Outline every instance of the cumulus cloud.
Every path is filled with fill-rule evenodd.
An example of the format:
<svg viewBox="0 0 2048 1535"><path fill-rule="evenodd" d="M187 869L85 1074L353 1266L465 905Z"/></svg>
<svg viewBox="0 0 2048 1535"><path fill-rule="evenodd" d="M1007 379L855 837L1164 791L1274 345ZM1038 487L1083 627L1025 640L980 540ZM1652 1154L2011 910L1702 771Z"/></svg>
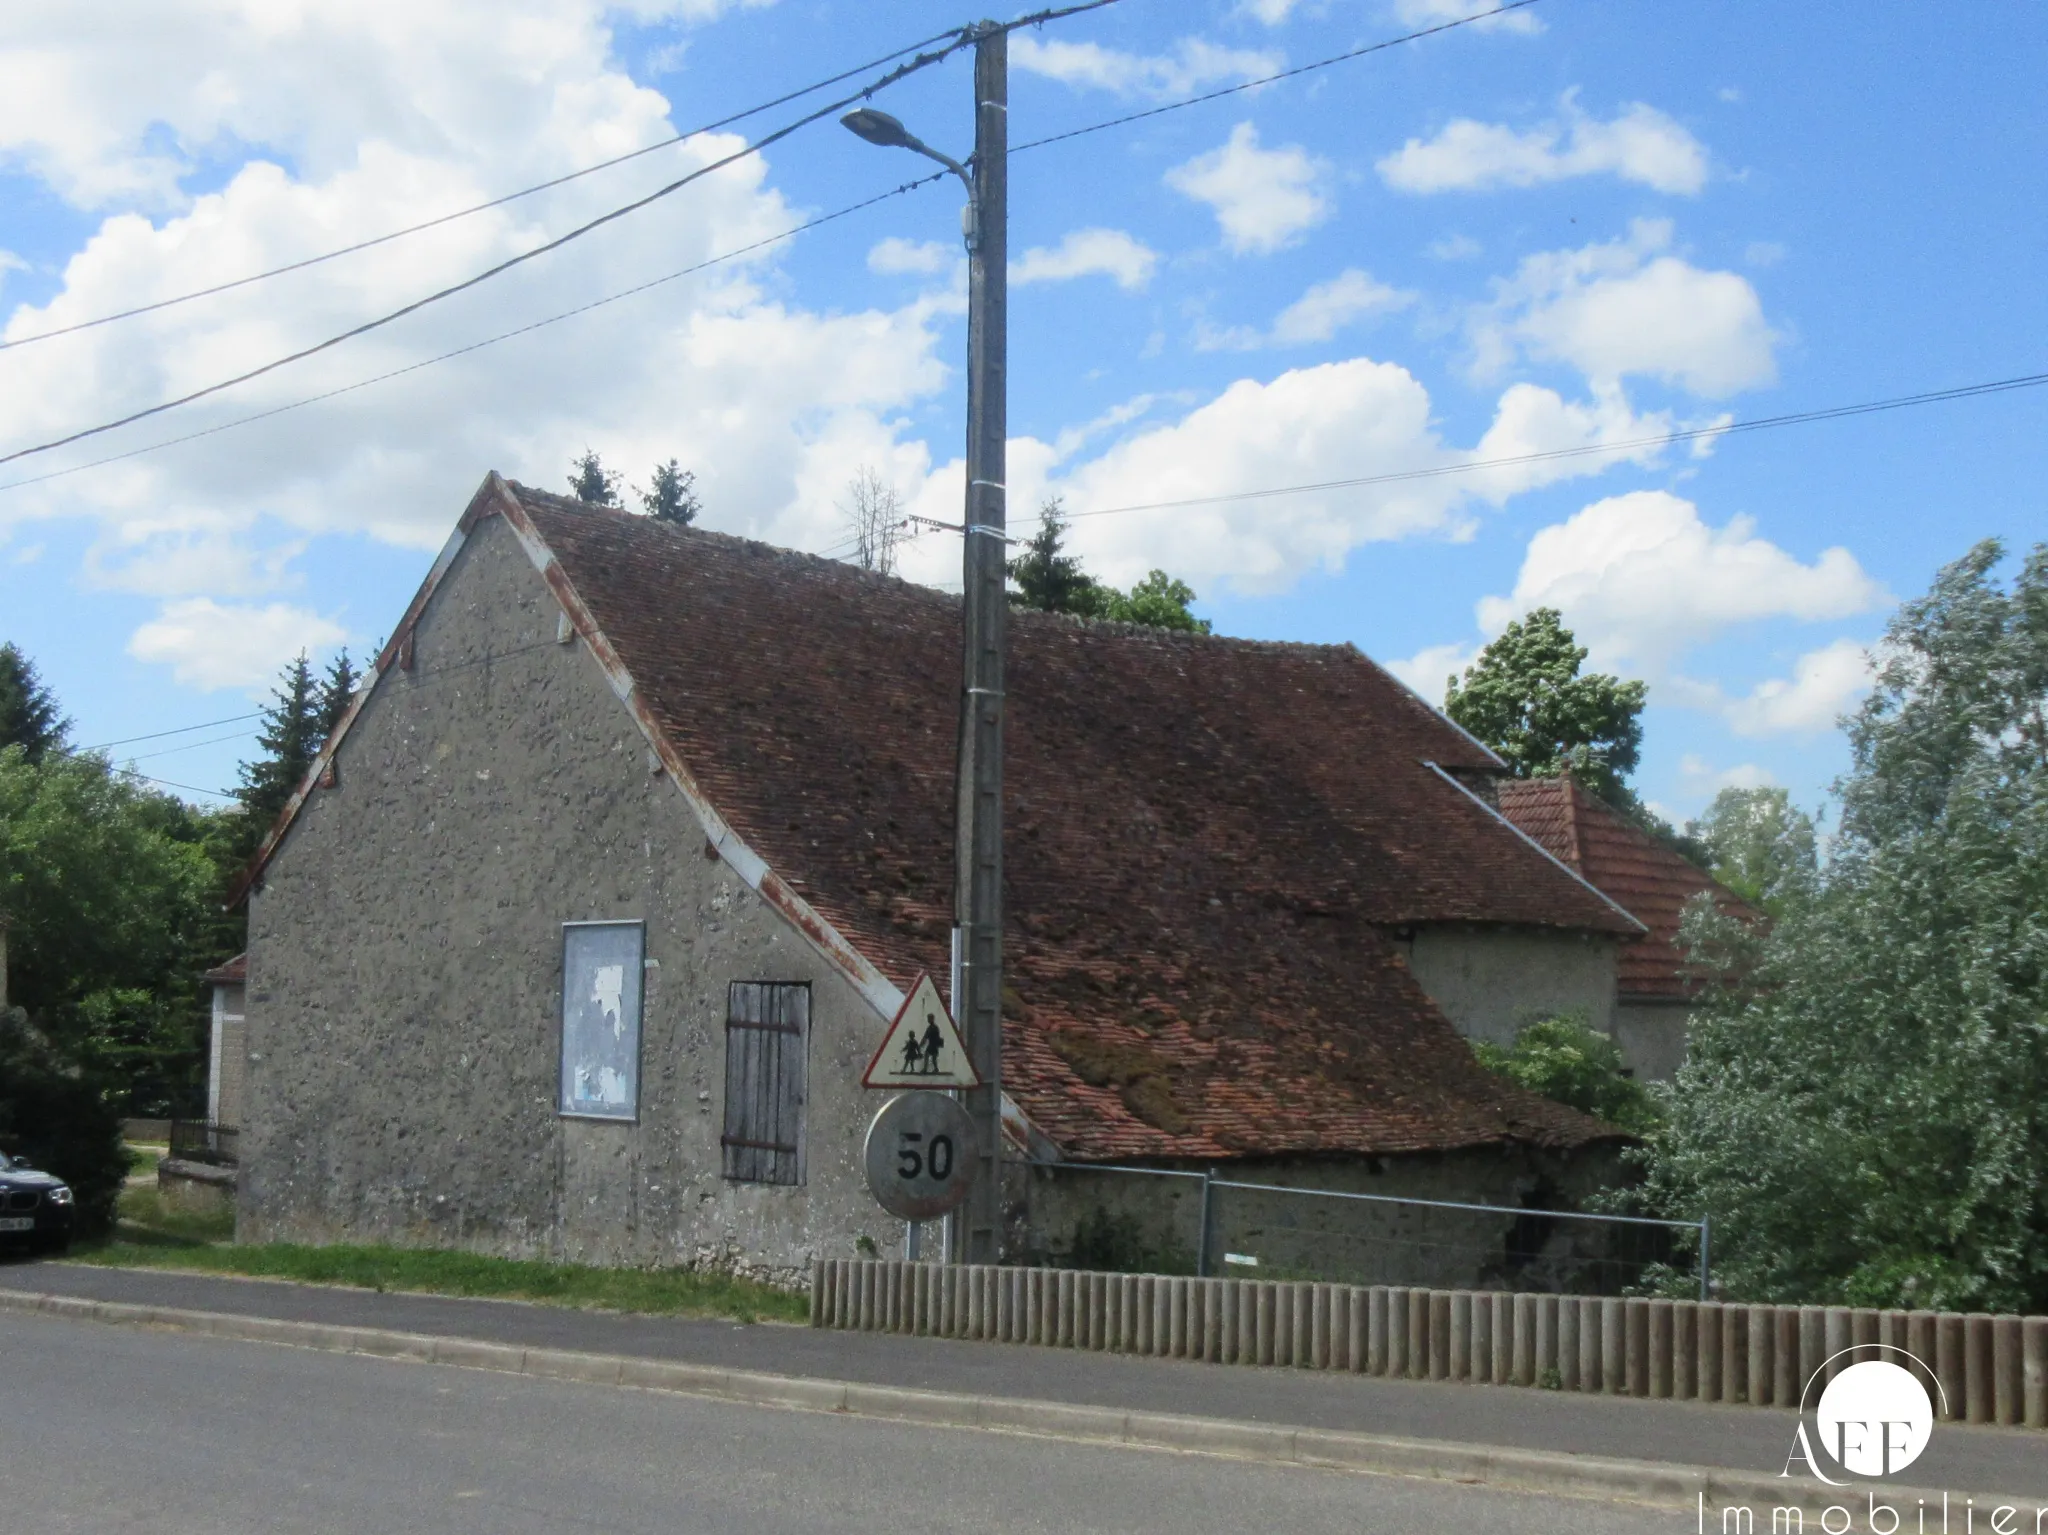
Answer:
<svg viewBox="0 0 2048 1535"><path fill-rule="evenodd" d="M1329 214L1330 204L1320 187L1325 175L1322 166L1299 145L1270 150L1261 148L1256 128L1249 122L1238 123L1225 144L1167 172L1167 185L1214 210L1228 248L1236 254L1269 253L1294 243Z"/></svg>
<svg viewBox="0 0 2048 1535"><path fill-rule="evenodd" d="M1753 519L1737 516L1717 530L1704 522L1694 504L1666 491L1637 491L1596 501L1563 523L1543 529L1530 541L1512 595L1484 598L1477 609L1481 629L1490 634L1539 605L1558 608L1600 665L1660 678L1678 655L1737 626L1779 617L1814 622L1858 615L1888 600L1883 589L1844 547L1829 548L1808 564L1757 534Z"/></svg>
<svg viewBox="0 0 2048 1535"><path fill-rule="evenodd" d="M1700 755L1689 753L1681 757L1680 772L1688 791L1703 797L1709 797L1726 788L1754 789L1774 786L1777 780L1769 770L1752 762L1719 769Z"/></svg>
<svg viewBox="0 0 2048 1535"><path fill-rule="evenodd" d="M1090 275L1107 275L1125 290L1142 289L1149 281L1158 261L1158 254L1125 232L1101 227L1071 231L1056 248L1029 248L1010 265L1009 282L1020 286L1038 282L1062 281Z"/></svg>
<svg viewBox="0 0 2048 1535"><path fill-rule="evenodd" d="M1385 183L1396 190L1418 194L1530 187L1583 176L1608 174L1670 194L1695 195L1704 187L1709 169L1706 151L1683 125L1644 103L1629 103L1612 119L1602 122L1578 109L1575 92L1565 94L1559 119L1520 130L1465 118L1455 119L1429 140L1410 138L1402 148L1378 160L1376 167Z"/></svg>
<svg viewBox="0 0 2048 1535"><path fill-rule="evenodd" d="M1754 737L1784 734L1812 734L1829 730L1871 686L1873 670L1868 646L1846 637L1798 658L1790 678L1770 679L1756 686L1747 696L1727 701L1724 712L1731 729L1739 736Z"/></svg>
<svg viewBox="0 0 2048 1535"><path fill-rule="evenodd" d="M127 652L140 661L170 666L176 683L206 691L232 687L260 690L274 677L280 664L301 651L314 652L342 643L348 636L339 624L314 612L277 602L263 607L220 604L209 598L190 598L166 604L157 617L135 630Z"/></svg>
<svg viewBox="0 0 2048 1535"><path fill-rule="evenodd" d="M1352 268L1331 279L1311 286L1301 297L1281 311L1268 332L1248 327L1218 328L1199 326L1195 343L1202 350L1248 350L1264 347L1308 344L1329 341L1342 329L1365 318L1405 308L1414 302L1416 295L1380 282L1361 269Z"/></svg>
<svg viewBox="0 0 2048 1535"><path fill-rule="evenodd" d="M1458 473L1456 467L1481 453L1442 441L1425 387L1401 366L1361 357L1284 371L1269 379L1243 378L1170 420L1152 419L1085 460L1074 457L1078 443L1012 439L1008 475L1013 526L1024 524L1045 494L1060 494L1074 518L1071 546L1093 573L1125 585L1164 562L1205 593L1221 585L1252 594L1280 592L1312 568L1335 569L1359 546L1417 536L1460 536L1471 528L1476 510L1553 479L1599 473L1599 456ZM1642 437L1646 423L1618 405L1575 407L1531 385L1504 394L1492 430L1512 434L1535 429L1588 442L1610 432ZM936 470L912 498L917 513L957 521L961 479L957 461ZM934 542L905 556L905 572L914 578L952 583L957 551ZM1220 502L1208 498L1289 485L1328 485L1318 491ZM1423 476L1339 486L1328 482L1418 472Z"/></svg>
<svg viewBox="0 0 2048 1535"><path fill-rule="evenodd" d="M1476 644L1451 643L1426 647L1409 657L1383 661L1383 665L1407 686L1434 706L1441 707L1446 694L1449 678L1462 675L1477 659L1479 648Z"/></svg>
<svg viewBox="0 0 2048 1535"><path fill-rule="evenodd" d="M1670 253L1673 231L1668 220L1637 220L1623 240L1527 257L1513 276L1496 283L1492 301L1475 312L1468 323L1480 375L1499 372L1520 357L1563 361L1598 383L1645 375L1713 399L1773 381L1777 335L1766 322L1756 290L1736 272L1703 270Z"/></svg>
<svg viewBox="0 0 2048 1535"><path fill-rule="evenodd" d="M960 302L951 287L890 307L823 314L770 294L774 252L763 252L502 344L204 441L0 494L0 528L70 518L101 534L85 579L170 602L135 638L135 653L203 686L228 685L241 655L321 642L326 622L296 608L230 605L290 583L277 553L328 534L435 548L486 469L557 487L586 444L634 480L673 454L696 471L709 525L812 549L837 539L845 480L865 460L914 480L930 471L923 446L898 442L904 408L947 382L934 343ZM281 10L249 0L118 0L87 17L60 6L36 12L34 34L0 57L0 158L84 209L115 203L70 258L54 295L3 311L13 339L274 266L539 181L673 134L669 102L620 71L600 0L508 0ZM739 146L740 139L717 133L522 201L263 285L14 352L0 376L0 440L14 447L214 382L464 277ZM18 467L32 476L343 388L776 235L802 219L771 186L772 162L755 157L481 289L173 417ZM191 196L181 181L196 156L219 149L240 166ZM875 265L920 271L958 259L885 242ZM636 15L702 17L715 5L637 0Z"/></svg>
<svg viewBox="0 0 2048 1535"><path fill-rule="evenodd" d="M1012 34L1008 59L1014 68L1073 85L1150 98L1177 97L1219 82L1263 78L1285 67L1283 56L1270 52L1225 48L1194 37L1181 39L1169 54L1139 55L1093 43L1041 37L1031 31Z"/></svg>
<svg viewBox="0 0 2048 1535"><path fill-rule="evenodd" d="M958 248L936 241L917 242L891 235L880 241L869 250L866 261L869 270L882 275L928 275L942 272L962 258Z"/></svg>

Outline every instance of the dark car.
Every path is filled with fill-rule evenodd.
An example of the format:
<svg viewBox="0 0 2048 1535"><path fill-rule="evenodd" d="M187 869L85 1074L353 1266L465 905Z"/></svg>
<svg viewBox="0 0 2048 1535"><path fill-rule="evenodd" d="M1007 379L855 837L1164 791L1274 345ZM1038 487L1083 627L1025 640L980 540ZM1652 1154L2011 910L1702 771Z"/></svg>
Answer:
<svg viewBox="0 0 2048 1535"><path fill-rule="evenodd" d="M62 1252L69 1246L74 1210L73 1192L62 1180L0 1152L0 1247Z"/></svg>

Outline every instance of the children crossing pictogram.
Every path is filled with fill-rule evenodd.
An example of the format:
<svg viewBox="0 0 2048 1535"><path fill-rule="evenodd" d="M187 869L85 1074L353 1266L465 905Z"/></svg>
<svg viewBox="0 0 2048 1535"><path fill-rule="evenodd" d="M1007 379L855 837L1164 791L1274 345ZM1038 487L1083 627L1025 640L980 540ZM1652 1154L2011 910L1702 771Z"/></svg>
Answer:
<svg viewBox="0 0 2048 1535"><path fill-rule="evenodd" d="M865 1087L893 1089L913 1088L958 1089L980 1085L962 1040L929 975L921 975L871 1061L861 1081Z"/></svg>

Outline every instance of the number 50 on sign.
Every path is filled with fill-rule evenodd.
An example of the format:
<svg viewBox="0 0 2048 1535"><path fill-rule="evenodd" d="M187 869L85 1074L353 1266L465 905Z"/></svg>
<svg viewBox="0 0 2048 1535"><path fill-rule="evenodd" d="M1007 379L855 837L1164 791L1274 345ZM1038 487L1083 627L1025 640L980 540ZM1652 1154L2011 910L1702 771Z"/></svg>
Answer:
<svg viewBox="0 0 2048 1535"><path fill-rule="evenodd" d="M973 1124L957 1101L936 1093L910 1090L892 1098L877 1112L866 1134L864 1164L869 1188L885 1211L906 1220L921 1221L944 1214L961 1204L968 1192L972 1172Z"/></svg>

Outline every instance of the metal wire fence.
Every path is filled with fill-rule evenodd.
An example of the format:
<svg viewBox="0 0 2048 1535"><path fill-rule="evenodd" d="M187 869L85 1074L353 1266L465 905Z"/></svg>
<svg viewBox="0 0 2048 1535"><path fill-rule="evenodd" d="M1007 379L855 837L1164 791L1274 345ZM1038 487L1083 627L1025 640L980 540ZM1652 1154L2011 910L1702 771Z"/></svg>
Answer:
<svg viewBox="0 0 2048 1535"><path fill-rule="evenodd" d="M1674 1221L1553 1207L1433 1199L1261 1182L1204 1171L1077 1163L1033 1164L1025 1197L1028 1261L1107 1271L1586 1295L1710 1292L1709 1222Z"/></svg>

